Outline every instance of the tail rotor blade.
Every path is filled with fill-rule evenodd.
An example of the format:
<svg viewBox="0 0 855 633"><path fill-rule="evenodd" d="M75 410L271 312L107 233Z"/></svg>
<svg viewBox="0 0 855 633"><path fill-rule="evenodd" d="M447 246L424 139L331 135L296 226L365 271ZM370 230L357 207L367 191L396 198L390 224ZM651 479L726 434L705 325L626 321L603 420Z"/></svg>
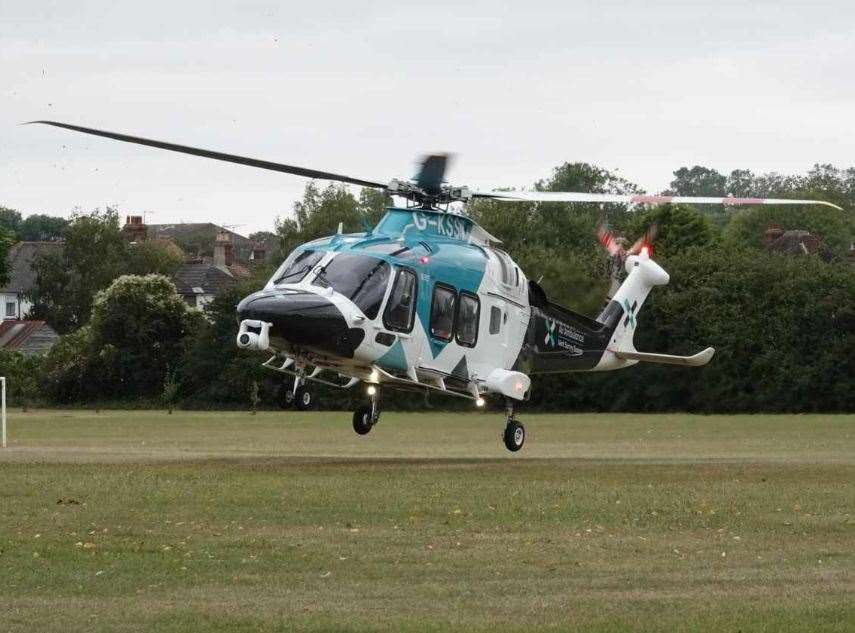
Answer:
<svg viewBox="0 0 855 633"><path fill-rule="evenodd" d="M655 241L659 234L660 230L660 225L659 220L655 220L646 230L644 234L635 242L628 252L630 254L639 254L643 248L647 248L650 255L652 255Z"/></svg>
<svg viewBox="0 0 855 633"><path fill-rule="evenodd" d="M600 243L612 257L619 255L622 250L604 219L597 227L597 236Z"/></svg>

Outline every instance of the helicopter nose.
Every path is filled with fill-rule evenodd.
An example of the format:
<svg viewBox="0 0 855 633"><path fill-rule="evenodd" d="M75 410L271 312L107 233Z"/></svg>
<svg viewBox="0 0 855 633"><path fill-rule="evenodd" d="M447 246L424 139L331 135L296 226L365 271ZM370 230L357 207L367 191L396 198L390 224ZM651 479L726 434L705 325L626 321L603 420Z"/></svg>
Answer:
<svg viewBox="0 0 855 633"><path fill-rule="evenodd" d="M250 319L273 323L269 333L271 340L275 343L278 339L294 346L332 354L339 357L352 358L355 350L365 337L364 329L350 327L341 311L329 300L314 293L287 291L260 291L245 298L237 305L238 320Z"/></svg>

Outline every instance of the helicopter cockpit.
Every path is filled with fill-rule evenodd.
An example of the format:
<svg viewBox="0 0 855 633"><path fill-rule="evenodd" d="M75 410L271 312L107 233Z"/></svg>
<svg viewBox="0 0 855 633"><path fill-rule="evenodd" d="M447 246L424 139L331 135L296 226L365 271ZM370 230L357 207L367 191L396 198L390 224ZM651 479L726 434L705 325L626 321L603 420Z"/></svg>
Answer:
<svg viewBox="0 0 855 633"><path fill-rule="evenodd" d="M391 268L387 262L372 256L348 252L336 253L314 250L297 250L292 253L280 267L267 284L266 289L273 289L288 285L295 285L307 280L311 290L316 292L320 289L330 289L354 303L369 320L376 318L384 298L391 274Z"/></svg>

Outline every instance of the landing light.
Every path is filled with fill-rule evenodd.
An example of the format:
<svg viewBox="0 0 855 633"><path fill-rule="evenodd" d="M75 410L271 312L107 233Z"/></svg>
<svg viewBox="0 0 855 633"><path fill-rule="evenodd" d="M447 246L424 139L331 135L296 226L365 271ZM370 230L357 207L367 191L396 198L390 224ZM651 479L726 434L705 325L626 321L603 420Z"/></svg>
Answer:
<svg viewBox="0 0 855 633"><path fill-rule="evenodd" d="M482 407L485 405L485 401L482 397L478 397L475 402L476 406L478 407Z"/></svg>
<svg viewBox="0 0 855 633"><path fill-rule="evenodd" d="M373 385L369 385L367 388L367 395L372 396L376 395L377 391L377 387Z"/></svg>

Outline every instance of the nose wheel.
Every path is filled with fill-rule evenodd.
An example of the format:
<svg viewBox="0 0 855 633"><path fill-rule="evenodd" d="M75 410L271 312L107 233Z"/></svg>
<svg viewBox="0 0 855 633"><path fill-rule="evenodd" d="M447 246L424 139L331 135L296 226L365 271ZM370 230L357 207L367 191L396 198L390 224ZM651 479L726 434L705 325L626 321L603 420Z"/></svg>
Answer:
<svg viewBox="0 0 855 633"><path fill-rule="evenodd" d="M517 452L523 447L526 434L524 425L516 419L512 403L508 402L506 407L507 413L507 420L505 429L503 435L503 441L507 449L512 452Z"/></svg>
<svg viewBox="0 0 855 633"><path fill-rule="evenodd" d="M523 447L525 440L525 427L519 422L515 420L512 420L507 423L503 436L503 440L505 445L508 450L514 452L518 451Z"/></svg>
<svg viewBox="0 0 855 633"><path fill-rule="evenodd" d="M364 435L370 432L373 427L379 420L380 415L379 396L379 389L375 388L369 402L358 407L353 414L353 428L356 433L360 435Z"/></svg>

